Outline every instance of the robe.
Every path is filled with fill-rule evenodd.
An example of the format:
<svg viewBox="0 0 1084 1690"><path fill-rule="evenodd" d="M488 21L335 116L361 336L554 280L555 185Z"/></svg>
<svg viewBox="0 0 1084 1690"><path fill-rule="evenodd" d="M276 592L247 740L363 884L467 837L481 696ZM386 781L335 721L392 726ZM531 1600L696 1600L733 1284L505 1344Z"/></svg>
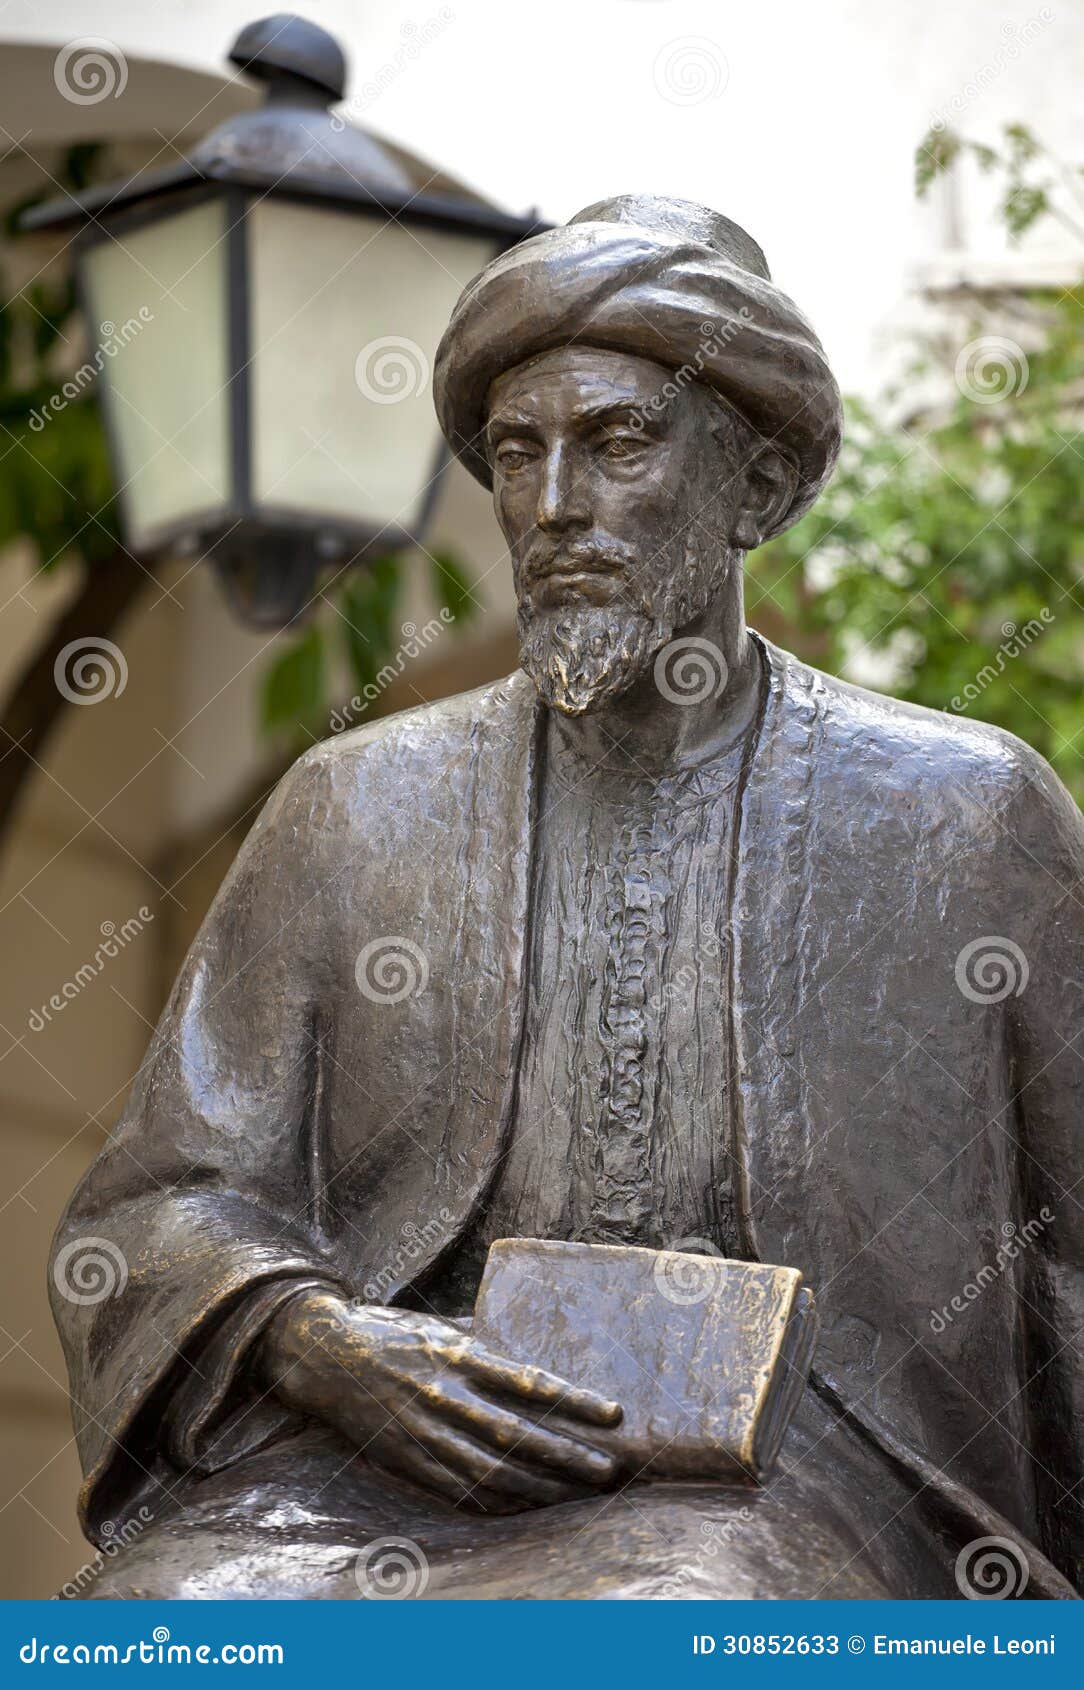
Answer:
<svg viewBox="0 0 1084 1690"><path fill-rule="evenodd" d="M1024 1546L1032 1594L1065 1596L1082 1573L1084 1366L1075 1336L1084 1322L1081 1124L1084 1119L1084 819L1044 761L1009 734L850 687L761 642L769 679L739 802L725 936L731 968L728 1023L717 1028L734 1076L735 1204L743 1256L800 1268L817 1295L822 1325L814 1382L785 1446L778 1518L800 1519L813 1577L763 1574L783 1556L766 1507L644 1485L670 1550L614 1548L606 1594L655 1594L689 1574L688 1594L952 1595L954 1557L972 1538L1005 1534ZM330 1283L382 1302L409 1301L473 1225L502 1154L513 1107L522 1024L542 705L520 672L480 691L378 722L313 748L284 779L245 843L185 963L117 1130L75 1194L57 1233L53 1304L66 1349L84 1482L81 1515L92 1540L151 1495L164 1517L179 1507L190 1536L203 1509L244 1537L246 1521L271 1522L290 1560L291 1478L303 1447L334 1495L351 1456L246 1387L248 1350L269 1314L303 1282ZM481 1593L488 1545L497 1569L519 1558L529 1594L554 1594L568 1570L554 1509L470 1525L469 1558L482 1584L430 1584L430 1594ZM83 1240L105 1238L125 1261L115 1295L72 1299L62 1282ZM411 1509L353 1468L347 1515L402 1531ZM689 1546L718 1507L727 1515L725 1547L707 1571ZM434 1556L464 1557L464 1517L438 1511ZM591 1502L570 1543L615 1532L605 1503ZM758 1524L729 1535L736 1508L749 1505ZM391 951L398 976L372 970Z"/></svg>

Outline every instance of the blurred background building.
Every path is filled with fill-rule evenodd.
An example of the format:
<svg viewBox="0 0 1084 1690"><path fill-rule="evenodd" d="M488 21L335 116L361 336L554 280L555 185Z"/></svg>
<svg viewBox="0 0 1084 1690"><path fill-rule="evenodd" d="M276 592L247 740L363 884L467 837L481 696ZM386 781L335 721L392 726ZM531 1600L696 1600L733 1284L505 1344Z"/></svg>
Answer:
<svg viewBox="0 0 1084 1690"><path fill-rule="evenodd" d="M352 67L345 116L434 163L508 210L561 222L586 203L622 191L672 193L716 207L747 228L766 250L774 276L815 322L844 389L906 425L972 398L986 421L984 382L1018 387L1051 308L1070 302L1084 263L1079 167L1084 160L1084 6L888 0L874 9L851 0L768 0L756 7L674 0L556 0L530 11L487 0L376 0L361 6L338 0L305 9L344 43ZM52 480L59 500L72 472L60 450L32 466L45 493L29 512L18 347L6 331L0 420L0 697L7 697L0 780L21 774L0 841L0 1145L0 1595L50 1595L92 1558L74 1522L78 1473L63 1371L44 1292L47 1243L66 1197L117 1115L181 956L267 789L298 749L356 714L357 677L334 645L335 601L320 602L325 677L315 687L296 633L251 632L232 616L210 571L188 559L170 560L130 594L111 634L124 662L85 699L66 699L40 746L23 716L57 680L40 656L51 628L83 628L94 548L79 542L59 559L36 526ZM10 1L0 15L0 204L8 213L93 160L98 180L172 160L217 123L257 102L253 87L224 67L234 35L260 11L250 0ZM871 609L848 658L833 641L834 601L814 601L840 567L832 545L862 555L862 535L817 533L810 566L792 550L754 579L750 619L768 634L856 675L955 709L963 676L998 668L966 701L980 717L1003 693L1015 732L1042 714L1035 741L1053 759L1084 727L1065 675L1079 674L1084 521L1077 409L1084 385L1066 382L1053 420L1066 444L1055 469L1031 478L1053 501L1043 521L1064 531L1056 559L1021 535L1036 511L980 510L984 490L966 487L962 515L980 602L984 566L994 607L986 642L931 587L921 614L955 624L969 651L935 694L921 618L901 617L899 647L879 637L893 602ZM511 590L502 542L484 492L454 467L443 480L425 550L453 561L460 617L441 619L428 557L408 556L369 711L384 712L479 684L515 667ZM1063 164L1067 209L1005 218L1006 125L1023 125ZM63 272L63 237L12 238L9 225L0 254L9 322L49 318L41 277ZM1040 556L1007 614L996 597L1007 577L994 526ZM72 83L73 45L96 40L113 85ZM1009 346L999 370L959 368L979 329ZM1048 708L1029 682L1030 645L1058 653ZM946 131L997 148L1000 164L966 150L949 162L937 154ZM921 338L947 346L947 374L910 372ZM929 136L938 170L924 198L915 197L915 149ZM58 380L86 350L74 317L55 353Z"/></svg>

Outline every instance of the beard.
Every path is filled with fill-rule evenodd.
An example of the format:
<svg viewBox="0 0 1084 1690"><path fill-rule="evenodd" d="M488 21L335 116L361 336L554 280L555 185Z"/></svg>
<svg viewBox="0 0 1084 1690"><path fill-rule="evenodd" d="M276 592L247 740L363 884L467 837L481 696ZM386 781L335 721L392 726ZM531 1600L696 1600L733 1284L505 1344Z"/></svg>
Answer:
<svg viewBox="0 0 1084 1690"><path fill-rule="evenodd" d="M621 608L587 606L580 608L536 612L533 607L521 608L517 619L522 664L545 703L568 716L580 716L628 692L648 670L673 633L667 622Z"/></svg>
<svg viewBox="0 0 1084 1690"><path fill-rule="evenodd" d="M707 610L720 584L714 568L706 567L701 550L688 540L679 563L668 571L652 595L643 594L637 603L564 605L554 608L536 606L527 587L520 591L517 619L521 663L545 703L572 718L591 712L626 694L653 669L656 659L679 630ZM626 554L621 560L625 583L635 582L639 573L635 561ZM575 547L572 558L589 555L588 548ZM524 572L530 580L530 563Z"/></svg>

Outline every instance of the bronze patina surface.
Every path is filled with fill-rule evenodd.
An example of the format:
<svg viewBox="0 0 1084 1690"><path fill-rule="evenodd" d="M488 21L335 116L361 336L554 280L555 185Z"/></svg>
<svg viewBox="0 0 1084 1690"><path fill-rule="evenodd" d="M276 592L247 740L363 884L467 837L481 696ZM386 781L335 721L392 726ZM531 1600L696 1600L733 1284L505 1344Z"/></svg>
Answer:
<svg viewBox="0 0 1084 1690"><path fill-rule="evenodd" d="M523 669L495 686L352 730L313 748L286 777L248 838L184 966L118 1128L74 1196L57 1235L54 1308L67 1350L90 1537L145 1507L154 1519L89 1592L96 1596L371 1595L390 1538L410 1594L431 1596L957 1596L977 1542L996 1536L1019 1594L1069 1597L1084 1552L1081 1139L1084 1116L1084 821L1048 766L1017 739L978 723L905 705L816 672L745 628L742 555L808 509L831 471L841 432L840 397L818 341L747 235L713 213L672 200L607 201L501 257L464 292L434 366L437 408L452 447L492 489L517 588ZM816 1295L822 1328L813 1376L765 1485L630 1480L607 1445L622 1404L492 1348L465 1329L489 1246L502 1235L694 1252L797 1269ZM68 1296L65 1275L102 1239L127 1266L120 1296ZM668 1305L660 1295L644 1354L659 1344Z"/></svg>

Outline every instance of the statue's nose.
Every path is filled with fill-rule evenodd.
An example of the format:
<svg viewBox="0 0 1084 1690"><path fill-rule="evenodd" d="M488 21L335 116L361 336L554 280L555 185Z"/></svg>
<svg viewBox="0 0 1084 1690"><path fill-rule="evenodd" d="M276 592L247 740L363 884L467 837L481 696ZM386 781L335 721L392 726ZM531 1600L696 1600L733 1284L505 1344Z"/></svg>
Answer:
<svg viewBox="0 0 1084 1690"><path fill-rule="evenodd" d="M536 517L537 526L545 531L558 532L570 527L585 526L590 520L585 479L567 448L557 444L546 455L539 487Z"/></svg>

